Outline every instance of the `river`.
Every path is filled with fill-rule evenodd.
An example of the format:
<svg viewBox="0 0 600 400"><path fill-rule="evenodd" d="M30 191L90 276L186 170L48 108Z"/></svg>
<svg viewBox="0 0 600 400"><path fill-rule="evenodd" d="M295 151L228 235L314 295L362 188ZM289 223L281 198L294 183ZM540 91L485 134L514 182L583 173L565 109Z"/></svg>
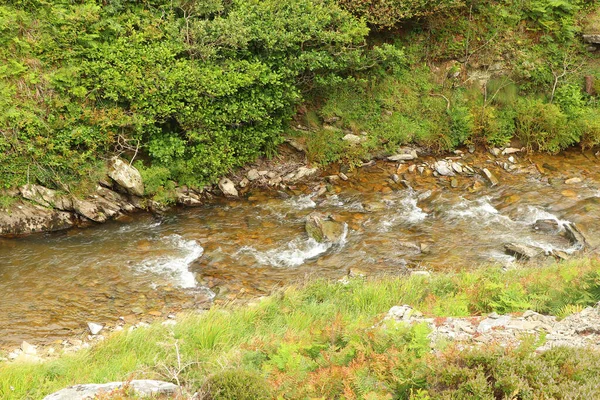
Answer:
<svg viewBox="0 0 600 400"><path fill-rule="evenodd" d="M504 252L504 244L510 242L527 244L573 256L581 253L559 232L544 232L532 228L536 220L556 220L559 226L574 221L590 240L588 254L595 253L600 239L600 169L594 154L571 150L554 156L516 154L511 172L504 171L490 154L464 155L459 162L489 168L501 181L494 187L480 177L458 175L453 188L450 178L420 175L383 161L348 174L349 181L336 180L326 193L315 198L312 185L301 185L283 194L255 188L239 200L219 199L207 205L194 208L176 208L160 217L142 213L133 215L124 221L114 221L88 228L0 240L0 347L16 346L25 340L35 344L58 342L66 338L85 335L87 321L113 326L122 322L151 321L185 309L206 308L213 302L262 296L278 287L314 276L338 279L353 269L369 274L403 274L411 270L449 270L496 264L514 268L516 259ZM333 215L348 226L344 240L337 245L320 244L308 238L304 230L305 216L315 211ZM389 176L398 172L406 181L395 183ZM574 177L582 179L573 183L564 181Z"/></svg>

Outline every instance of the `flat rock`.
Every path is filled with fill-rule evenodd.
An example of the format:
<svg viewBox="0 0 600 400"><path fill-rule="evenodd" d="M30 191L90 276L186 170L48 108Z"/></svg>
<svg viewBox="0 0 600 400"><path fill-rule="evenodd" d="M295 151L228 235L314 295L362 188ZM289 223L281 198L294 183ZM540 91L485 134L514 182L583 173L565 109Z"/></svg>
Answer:
<svg viewBox="0 0 600 400"><path fill-rule="evenodd" d="M356 145L360 143L364 140L363 137L358 136L358 135L351 134L347 134L341 139L353 145Z"/></svg>
<svg viewBox="0 0 600 400"><path fill-rule="evenodd" d="M541 232L554 234L559 232L561 228L561 227L558 221L553 219L543 219L541 220L537 220L533 225L533 229Z"/></svg>
<svg viewBox="0 0 600 400"><path fill-rule="evenodd" d="M133 380L129 382L114 382L102 384L87 384L75 385L46 396L43 400L90 400L95 398L99 395L108 393L115 390L127 387L133 390L136 395L143 397L161 395L174 395L178 391L179 387L172 383L154 380Z"/></svg>
<svg viewBox="0 0 600 400"><path fill-rule="evenodd" d="M333 243L340 243L345 237L347 227L345 223L334 221L330 218L315 212L307 216L305 225L305 229L309 237L320 243L328 242Z"/></svg>
<svg viewBox="0 0 600 400"><path fill-rule="evenodd" d="M144 196L144 187L141 175L137 169L125 161L117 157L113 157L108 164L108 176L128 192L134 195L140 196Z"/></svg>
<svg viewBox="0 0 600 400"><path fill-rule="evenodd" d="M10 209L0 210L0 235L13 235L53 231L65 229L72 227L76 223L76 218L72 213L68 212L51 209L27 202L19 201L11 205Z"/></svg>
<svg viewBox="0 0 600 400"><path fill-rule="evenodd" d="M519 260L527 261L535 259L546 255L543 249L536 247L523 244L515 243L508 243L504 245L506 253L515 257Z"/></svg>
<svg viewBox="0 0 600 400"><path fill-rule="evenodd" d="M584 42L592 44L600 44L600 34L584 34L583 37Z"/></svg>
<svg viewBox="0 0 600 400"><path fill-rule="evenodd" d="M97 203L89 200L80 199L73 197L73 207L76 212L80 215L93 221L101 223L108 221L108 217Z"/></svg>
<svg viewBox="0 0 600 400"><path fill-rule="evenodd" d="M259 174L258 170L254 169L250 169L247 173L246 176L249 181L254 181L260 179L261 175Z"/></svg>
<svg viewBox="0 0 600 400"><path fill-rule="evenodd" d="M69 211L73 210L73 205L70 196L65 194L60 194L56 191L40 185L27 184L18 189L23 197L24 198L33 201L45 207L54 208L65 211Z"/></svg>
<svg viewBox="0 0 600 400"><path fill-rule="evenodd" d="M499 182L499 181L487 168L483 168L482 171L490 183L492 187L497 185Z"/></svg>
<svg viewBox="0 0 600 400"><path fill-rule="evenodd" d="M582 181L582 179L578 177L573 177L575 178L572 178L565 180L564 184L574 184L581 183Z"/></svg>
<svg viewBox="0 0 600 400"><path fill-rule="evenodd" d="M313 175L317 173L318 172L318 168L310 168L303 166L302 166L295 171L288 174L283 178L283 181L288 182L296 182L302 179Z"/></svg>

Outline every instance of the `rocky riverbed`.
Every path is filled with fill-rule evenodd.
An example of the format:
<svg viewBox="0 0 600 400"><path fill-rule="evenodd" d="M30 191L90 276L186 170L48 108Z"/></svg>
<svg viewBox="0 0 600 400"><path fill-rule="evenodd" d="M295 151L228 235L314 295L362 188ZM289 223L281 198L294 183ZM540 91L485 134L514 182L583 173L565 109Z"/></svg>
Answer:
<svg viewBox="0 0 600 400"><path fill-rule="evenodd" d="M208 308L212 302L245 300L268 294L274 288L315 276L337 279L348 274L402 274L452 269L484 264L497 264L511 269L530 259L537 263L597 253L600 243L600 176L597 154L573 150L553 156L525 153L520 147L471 152L467 149L439 158L410 147L350 170L342 165L319 170L305 164L303 154L289 149L287 160L263 160L221 181L221 186L204 191L201 198L197 192L181 188L180 202L198 207L174 208L157 214L120 212L118 220L51 233L0 239L0 291L6 295L0 306L0 345L13 349L23 342L61 347L67 340L87 340L90 322L109 330L162 319L183 310ZM113 179L108 189L134 203L135 195ZM314 221L319 231L307 234L307 221ZM68 208L68 200L54 198L52 202ZM43 201L48 194L35 188Z"/></svg>

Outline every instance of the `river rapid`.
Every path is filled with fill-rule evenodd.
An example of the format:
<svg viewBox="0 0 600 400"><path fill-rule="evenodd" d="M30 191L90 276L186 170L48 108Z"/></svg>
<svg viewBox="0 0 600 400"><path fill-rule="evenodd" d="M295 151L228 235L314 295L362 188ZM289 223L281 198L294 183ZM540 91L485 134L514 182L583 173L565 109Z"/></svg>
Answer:
<svg viewBox="0 0 600 400"><path fill-rule="evenodd" d="M428 168L422 173L409 170L410 163L403 165L382 161L349 173L347 182L337 178L327 185L328 191L317 196L321 183L316 182L299 185L283 192L252 188L238 200L219 199L209 204L193 208L176 208L161 216L139 213L122 220L85 228L0 241L0 347L15 347L25 340L35 344L60 342L65 338L86 336L86 322L93 322L113 327L119 324L154 320L182 310L208 308L212 302L252 298L268 294L275 288L314 276L339 279L352 270L370 275L385 274L401 275L416 270L441 271L496 264L511 267L517 265L515 258L505 253L504 244L511 242L521 243L572 256L581 254L561 232L549 232L533 229L537 220L556 220L558 228L569 222L575 222L588 239L587 254L596 254L600 240L600 161L593 153L572 150L555 156L518 154L497 157L484 153L455 156L461 164L488 168L501 182L492 187L485 177L458 173L456 177L435 177ZM344 239L335 245L318 243L308 237L304 229L305 217L316 210L348 224ZM433 163L434 158L421 158L414 164ZM323 172L323 177L338 171L333 170ZM390 177L398 174L397 183Z"/></svg>

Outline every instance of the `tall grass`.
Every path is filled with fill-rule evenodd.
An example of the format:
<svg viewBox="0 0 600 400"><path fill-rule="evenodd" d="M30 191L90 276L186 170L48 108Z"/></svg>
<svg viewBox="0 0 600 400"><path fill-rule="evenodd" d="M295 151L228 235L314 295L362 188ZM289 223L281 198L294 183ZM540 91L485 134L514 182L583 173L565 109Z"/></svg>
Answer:
<svg viewBox="0 0 600 400"><path fill-rule="evenodd" d="M547 314L563 314L600 301L600 262L596 260L578 260L542 268L533 267L508 271L492 268L431 276L391 277L372 279L353 279L347 284L322 280L284 289L252 306L231 305L214 308L202 314L188 314L172 327L157 324L145 329L117 333L92 348L37 364L0 362L0 399L39 399L50 392L75 383L102 382L135 378L159 378L173 380L172 370L190 393L205 387L213 379L221 385L228 381L219 374L237 367L264 377L274 394L293 393L285 398L326 397L361 398L360 393L394 393L396 397L427 386L425 377L416 382L415 373L429 354L428 330L425 326L397 327L391 330L374 328L391 306L409 304L427 315L440 316L517 312L533 309Z"/></svg>

